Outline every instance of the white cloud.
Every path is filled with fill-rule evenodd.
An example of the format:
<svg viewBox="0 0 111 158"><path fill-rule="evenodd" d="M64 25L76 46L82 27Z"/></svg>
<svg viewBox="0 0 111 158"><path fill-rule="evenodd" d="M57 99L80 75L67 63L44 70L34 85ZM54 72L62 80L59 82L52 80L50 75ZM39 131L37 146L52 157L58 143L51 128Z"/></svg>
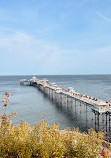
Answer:
<svg viewBox="0 0 111 158"><path fill-rule="evenodd" d="M104 47L103 47L99 49L98 50L99 53L106 53L104 54L109 53L111 54L111 45L108 46Z"/></svg>
<svg viewBox="0 0 111 158"><path fill-rule="evenodd" d="M10 35L5 35L0 36L0 67L4 68L0 70L0 74L7 74L5 75L12 74L76 74L96 72L97 70L101 72L104 67L108 67L105 69L110 72L109 66L110 62L110 58L111 46L106 47L99 49L95 50L97 49L91 51L90 49L86 51L80 49L76 50L72 49L65 50L56 45L52 45L41 40L37 39L37 37L27 34L24 32L14 32Z"/></svg>
<svg viewBox="0 0 111 158"><path fill-rule="evenodd" d="M96 10L96 14L104 20L108 22L111 22L111 18L108 17L97 11Z"/></svg>
<svg viewBox="0 0 111 158"><path fill-rule="evenodd" d="M2 62L1 61L0 66L5 67L7 64L11 69L15 67L16 71L22 71L22 67L24 69L24 73L29 70L29 74L37 72L38 73L42 74L46 73L45 74L63 73L61 72L65 73L65 69L69 68L76 63L76 60L72 58L73 50L64 50L60 49L57 45L51 45L42 41L38 39L34 36L29 35L23 32L13 32L13 34L11 35L4 36L0 37L0 54L2 61L6 60L5 61L5 62L6 63Z"/></svg>

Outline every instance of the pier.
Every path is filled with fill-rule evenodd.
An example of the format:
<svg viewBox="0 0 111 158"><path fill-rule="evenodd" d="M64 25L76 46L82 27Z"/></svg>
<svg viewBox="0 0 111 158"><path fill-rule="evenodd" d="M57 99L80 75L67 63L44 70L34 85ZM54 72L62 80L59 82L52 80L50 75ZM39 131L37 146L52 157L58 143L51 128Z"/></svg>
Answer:
<svg viewBox="0 0 111 158"><path fill-rule="evenodd" d="M60 105L64 105L64 104L70 107L71 109L74 105L76 111L76 106L78 106L77 102L79 103L80 109L80 113L82 112L81 110L81 106L83 105L85 106L86 118L87 120L87 107L89 107L91 108L92 116L92 120L96 121L95 122L95 130L98 131L99 131L100 123L100 121L102 121L102 125L106 132L110 132L111 128L110 119L111 121L111 104L108 102L95 98L85 95L79 93L74 90L74 88L70 87L68 89L64 89L60 87L59 87L54 83L50 83L47 79L43 79L41 80L35 77L32 77L30 80L22 79L20 82L21 85L28 84L36 87L44 94L50 99L54 101L58 104Z"/></svg>

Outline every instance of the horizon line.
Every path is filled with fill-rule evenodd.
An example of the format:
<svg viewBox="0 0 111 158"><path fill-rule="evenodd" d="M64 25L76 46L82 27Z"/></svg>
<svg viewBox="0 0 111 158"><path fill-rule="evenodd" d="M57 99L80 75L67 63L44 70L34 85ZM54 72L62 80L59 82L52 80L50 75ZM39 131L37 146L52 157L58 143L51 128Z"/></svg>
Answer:
<svg viewBox="0 0 111 158"><path fill-rule="evenodd" d="M1 76L66 76L79 75L111 75L111 73L103 73L99 74L37 74L39 75L35 74L31 75L33 74L21 74L17 75L15 74L11 75L13 74L7 75L0 75Z"/></svg>

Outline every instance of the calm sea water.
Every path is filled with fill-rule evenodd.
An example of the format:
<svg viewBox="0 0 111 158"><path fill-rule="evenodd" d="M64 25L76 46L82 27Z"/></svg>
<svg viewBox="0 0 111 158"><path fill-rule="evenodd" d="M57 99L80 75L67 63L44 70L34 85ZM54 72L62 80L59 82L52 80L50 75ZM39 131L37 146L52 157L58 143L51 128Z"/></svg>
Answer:
<svg viewBox="0 0 111 158"><path fill-rule="evenodd" d="M92 109L88 108L87 117L89 119L86 119L86 114L84 111L85 109L83 105L82 107L82 111L80 114L80 107L78 104L76 107L76 111L74 108L73 110L65 106L59 106L55 104L41 93L36 87L28 86L20 86L20 79L27 78L25 79L29 79L33 76L0 76L0 98L3 96L5 91L10 91L12 95L10 99L11 99L10 103L7 109L7 113L13 112L17 112L18 113L17 118L12 119L13 123L13 124L18 125L20 122L20 120L24 120L28 122L30 125L34 125L40 121L43 117L43 113L46 113L46 120L47 118L49 124L52 125L52 124L57 122L60 124L60 128L63 129L67 127L79 127L80 131L87 131L88 128L94 128L94 119L92 122L91 116L92 118L91 110ZM55 82L58 86L63 88L74 87L75 91L80 92L80 93L107 101L111 99L111 75L63 75L61 76L57 75L55 76L35 76L40 79L45 78L46 78L51 82ZM0 101L1 113L3 113L3 109L2 104Z"/></svg>

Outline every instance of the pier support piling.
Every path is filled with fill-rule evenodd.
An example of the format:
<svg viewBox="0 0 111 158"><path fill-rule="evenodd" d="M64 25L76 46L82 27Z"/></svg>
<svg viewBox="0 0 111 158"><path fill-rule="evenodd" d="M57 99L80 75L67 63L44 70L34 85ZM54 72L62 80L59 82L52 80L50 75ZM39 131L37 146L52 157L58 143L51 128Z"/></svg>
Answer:
<svg viewBox="0 0 111 158"><path fill-rule="evenodd" d="M110 112L109 114L109 132L110 130Z"/></svg>
<svg viewBox="0 0 111 158"><path fill-rule="evenodd" d="M106 113L106 133L107 131L107 111Z"/></svg>
<svg viewBox="0 0 111 158"><path fill-rule="evenodd" d="M98 124L98 132L99 130L99 117L100 113L98 111L98 116L97 114L98 118L97 116Z"/></svg>
<svg viewBox="0 0 111 158"><path fill-rule="evenodd" d="M93 119L93 110L92 112L92 121Z"/></svg>
<svg viewBox="0 0 111 158"><path fill-rule="evenodd" d="M81 101L80 103L80 114L81 112Z"/></svg>

